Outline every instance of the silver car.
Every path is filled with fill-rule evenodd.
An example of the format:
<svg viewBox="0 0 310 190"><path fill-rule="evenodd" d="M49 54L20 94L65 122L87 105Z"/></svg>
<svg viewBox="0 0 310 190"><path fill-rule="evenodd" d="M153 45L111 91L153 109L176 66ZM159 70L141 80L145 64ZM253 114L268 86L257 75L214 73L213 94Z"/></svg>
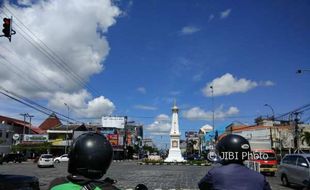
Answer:
<svg viewBox="0 0 310 190"><path fill-rule="evenodd" d="M290 184L295 184L299 185L304 186L309 183L310 175L310 168L309 170L310 162L310 154L287 154L282 160L278 170L278 175L281 179L283 185L288 186L290 186Z"/></svg>

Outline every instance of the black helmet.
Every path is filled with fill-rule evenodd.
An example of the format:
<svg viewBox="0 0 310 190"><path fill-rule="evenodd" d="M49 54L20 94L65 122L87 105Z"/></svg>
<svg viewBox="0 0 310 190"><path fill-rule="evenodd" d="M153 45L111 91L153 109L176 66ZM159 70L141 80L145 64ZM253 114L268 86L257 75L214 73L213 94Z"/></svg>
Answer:
<svg viewBox="0 0 310 190"><path fill-rule="evenodd" d="M217 150L219 155L223 161L224 164L233 163L241 163L246 160L247 160L250 155L250 145L247 139L239 135L231 134L229 134L221 139L217 144L216 147Z"/></svg>
<svg viewBox="0 0 310 190"><path fill-rule="evenodd" d="M110 165L113 157L113 150L110 142L106 139L104 135L96 133L86 133L79 136L73 143L70 150L69 155L68 172L74 175L80 175L92 179L98 179L102 177L106 172Z"/></svg>

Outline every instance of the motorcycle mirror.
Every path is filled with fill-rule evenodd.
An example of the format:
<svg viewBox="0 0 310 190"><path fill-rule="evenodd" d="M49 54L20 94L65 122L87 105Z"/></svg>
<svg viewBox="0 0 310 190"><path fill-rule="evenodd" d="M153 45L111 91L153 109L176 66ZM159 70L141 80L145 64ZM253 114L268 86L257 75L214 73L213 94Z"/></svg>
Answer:
<svg viewBox="0 0 310 190"><path fill-rule="evenodd" d="M138 184L135 188L135 190L148 190L147 186L143 184Z"/></svg>

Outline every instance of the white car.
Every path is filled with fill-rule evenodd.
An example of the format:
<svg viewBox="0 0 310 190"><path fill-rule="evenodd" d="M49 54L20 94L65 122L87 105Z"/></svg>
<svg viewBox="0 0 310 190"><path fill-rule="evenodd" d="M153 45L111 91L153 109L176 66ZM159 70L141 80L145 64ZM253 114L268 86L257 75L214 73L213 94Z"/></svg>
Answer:
<svg viewBox="0 0 310 190"><path fill-rule="evenodd" d="M44 167L54 167L53 156L54 155L48 154L42 154L39 159L37 163L37 165L39 168Z"/></svg>
<svg viewBox="0 0 310 190"><path fill-rule="evenodd" d="M62 162L66 162L69 161L68 154L65 154L59 157L54 158L54 162L58 163Z"/></svg>

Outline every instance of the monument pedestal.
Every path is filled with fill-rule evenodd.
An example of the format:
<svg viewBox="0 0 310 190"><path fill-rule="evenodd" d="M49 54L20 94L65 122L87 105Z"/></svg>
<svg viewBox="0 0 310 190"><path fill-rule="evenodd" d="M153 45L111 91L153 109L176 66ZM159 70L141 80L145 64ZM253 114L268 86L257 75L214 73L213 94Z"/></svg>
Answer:
<svg viewBox="0 0 310 190"><path fill-rule="evenodd" d="M167 159L166 157L165 162L183 162L185 161L181 154L181 150L179 149L169 149L169 153Z"/></svg>

